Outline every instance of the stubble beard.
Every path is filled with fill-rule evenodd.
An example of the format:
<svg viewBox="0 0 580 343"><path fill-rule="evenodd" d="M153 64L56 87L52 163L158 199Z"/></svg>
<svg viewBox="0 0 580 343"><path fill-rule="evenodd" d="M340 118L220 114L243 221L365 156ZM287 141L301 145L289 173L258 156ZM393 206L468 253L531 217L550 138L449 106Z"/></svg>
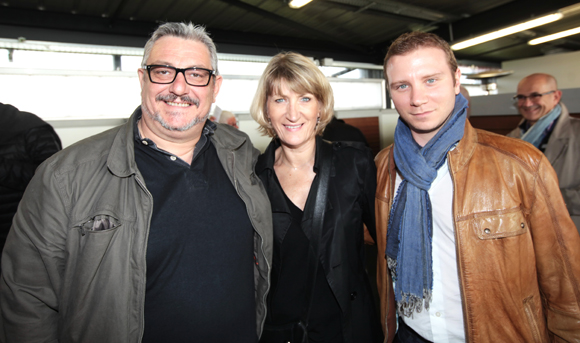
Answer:
<svg viewBox="0 0 580 343"><path fill-rule="evenodd" d="M186 131L190 129L196 125L201 123L205 123L209 116L209 112L201 117L195 117L189 122L184 125L180 126L171 126L168 122L164 120L159 111L154 112L150 111L143 101L141 107L143 112L153 120L158 122L162 127L170 131L176 131L181 132ZM177 96L170 95L168 96L157 96L155 100L158 101L171 101L176 100ZM199 108L199 100L187 97L184 101L191 103ZM175 111L173 112L167 112L168 115L172 117L185 116L182 112Z"/></svg>

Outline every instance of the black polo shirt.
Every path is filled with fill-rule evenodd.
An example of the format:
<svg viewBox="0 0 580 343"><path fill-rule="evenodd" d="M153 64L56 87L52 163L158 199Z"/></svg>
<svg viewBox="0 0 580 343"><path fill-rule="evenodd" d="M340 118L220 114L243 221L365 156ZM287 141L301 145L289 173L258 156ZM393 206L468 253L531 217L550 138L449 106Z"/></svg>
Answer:
<svg viewBox="0 0 580 343"><path fill-rule="evenodd" d="M191 165L171 154L156 147L153 141L141 138L135 125L135 158L146 185L153 198L153 210L146 252L147 276L145 302L145 318L144 343L177 342L257 342L253 266L253 228L247 214L246 208L220 162L215 147L209 138L214 132L215 124L207 120L200 140L195 148Z"/></svg>

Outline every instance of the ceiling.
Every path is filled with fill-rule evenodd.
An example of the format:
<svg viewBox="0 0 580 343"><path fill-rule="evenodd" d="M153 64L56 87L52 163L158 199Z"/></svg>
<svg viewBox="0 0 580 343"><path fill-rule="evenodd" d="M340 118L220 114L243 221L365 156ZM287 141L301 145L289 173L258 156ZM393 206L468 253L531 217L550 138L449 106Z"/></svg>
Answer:
<svg viewBox="0 0 580 343"><path fill-rule="evenodd" d="M300 9L292 9L282 0L24 0L0 0L0 38L13 38L24 37L29 40L57 41L61 42L142 47L150 34L159 23L167 21L189 21L206 26L217 45L219 52L255 55L273 55L280 51L297 51L316 58L332 58L338 61L364 62L380 64L390 43L402 33L414 30L434 32L450 42L455 42L552 12L579 2L556 0L316 0ZM556 22L456 52L457 59L498 63L502 61L538 56L549 53L580 50L580 34L537 46L526 45L529 39L579 26L580 10Z"/></svg>

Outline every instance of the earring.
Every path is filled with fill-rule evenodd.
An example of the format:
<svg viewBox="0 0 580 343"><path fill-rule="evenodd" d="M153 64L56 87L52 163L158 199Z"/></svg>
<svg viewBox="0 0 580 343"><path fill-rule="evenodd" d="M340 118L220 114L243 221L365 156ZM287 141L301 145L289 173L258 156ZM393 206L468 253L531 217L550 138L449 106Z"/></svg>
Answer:
<svg viewBox="0 0 580 343"><path fill-rule="evenodd" d="M320 121L320 117L317 117L317 121L315 127L315 131L316 131Z"/></svg>

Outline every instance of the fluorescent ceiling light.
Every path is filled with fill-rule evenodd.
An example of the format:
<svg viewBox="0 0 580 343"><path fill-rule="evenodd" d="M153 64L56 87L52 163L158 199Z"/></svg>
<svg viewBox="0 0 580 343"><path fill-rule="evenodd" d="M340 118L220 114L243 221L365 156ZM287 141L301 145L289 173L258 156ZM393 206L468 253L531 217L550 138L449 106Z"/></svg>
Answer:
<svg viewBox="0 0 580 343"><path fill-rule="evenodd" d="M296 9L300 8L311 2L313 0L293 0L288 3L289 7Z"/></svg>
<svg viewBox="0 0 580 343"><path fill-rule="evenodd" d="M531 40L527 43L530 45L535 45L544 43L550 41L565 37L572 35L579 34L580 32L580 26L575 28L553 34L545 36Z"/></svg>
<svg viewBox="0 0 580 343"><path fill-rule="evenodd" d="M562 18L563 14L559 12L542 17L512 26L477 37L452 45L451 48L454 50L459 50L479 44L499 38L536 27L539 26L544 25Z"/></svg>

